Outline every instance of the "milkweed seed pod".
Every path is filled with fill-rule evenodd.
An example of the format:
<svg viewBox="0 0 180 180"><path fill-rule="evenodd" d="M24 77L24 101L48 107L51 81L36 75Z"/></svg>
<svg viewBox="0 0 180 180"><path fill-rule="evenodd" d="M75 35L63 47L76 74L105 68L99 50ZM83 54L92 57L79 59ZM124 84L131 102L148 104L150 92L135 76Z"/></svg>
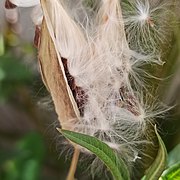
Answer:
<svg viewBox="0 0 180 180"><path fill-rule="evenodd" d="M165 111L155 100L148 89L150 89L141 75L149 73L142 66L154 63L159 65L163 64L161 58L161 46L170 32L168 26L169 18L166 13L171 11L169 4L157 1L143 0L121 0L88 0L47 0L35 1L9 0L12 4L23 7L32 6L36 6L32 13L32 19L36 26L36 30L35 43L38 48L38 53L40 69L43 81L45 85L52 97L58 117L60 123L62 128L94 136L106 143L121 155L129 166L131 172L139 168L135 167L138 163L140 168L148 166L152 160L151 155L146 152L148 148L152 148L151 126L155 117L162 115ZM98 160L96 158L92 164L99 170ZM85 153L91 153L81 148L79 149Z"/></svg>

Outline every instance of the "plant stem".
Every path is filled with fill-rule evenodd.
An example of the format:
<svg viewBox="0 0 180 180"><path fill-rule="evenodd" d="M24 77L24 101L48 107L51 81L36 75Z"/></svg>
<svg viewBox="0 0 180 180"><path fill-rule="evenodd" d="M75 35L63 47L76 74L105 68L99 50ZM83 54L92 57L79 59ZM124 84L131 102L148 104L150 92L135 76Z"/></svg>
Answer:
<svg viewBox="0 0 180 180"><path fill-rule="evenodd" d="M72 159L71 164L68 175L66 180L74 180L75 178L74 177L76 170L79 157L80 151L79 149L75 147L74 150L73 158Z"/></svg>

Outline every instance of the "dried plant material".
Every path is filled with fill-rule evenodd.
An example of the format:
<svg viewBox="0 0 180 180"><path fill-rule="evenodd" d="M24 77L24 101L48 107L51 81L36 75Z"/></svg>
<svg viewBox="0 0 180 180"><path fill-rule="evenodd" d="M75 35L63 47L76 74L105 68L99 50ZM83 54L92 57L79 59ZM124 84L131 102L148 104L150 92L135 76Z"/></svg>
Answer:
<svg viewBox="0 0 180 180"><path fill-rule="evenodd" d="M73 98L70 89L68 93L68 91L69 85L68 87L67 81L64 77L65 73L63 67L61 70L59 63L58 57L53 43L46 25L46 21L43 21L40 32L38 28L36 28L36 36L35 41L37 46L39 50L39 64L42 78L44 83L46 87L49 91L52 97L61 127L64 129L69 129L69 130L73 129L72 124L73 123L68 123L68 121L78 121L79 119L79 113L78 109L74 110L74 108L72 104L71 98ZM70 169L67 178L67 180L74 180L74 176L76 169L79 157L79 153L80 153L79 149L75 147L74 153ZM78 105L73 105L76 107Z"/></svg>
<svg viewBox="0 0 180 180"><path fill-rule="evenodd" d="M118 0L104 0L100 2L96 12L91 16L85 13L85 18L83 23L73 17L68 10L68 5L65 1L53 0L42 0L41 3L45 21L47 26L47 31L52 40L56 54L56 60L59 65L56 70L62 72L63 79L59 79L56 83L48 76L52 76L50 72L52 67L48 66L49 70L46 76L43 74L46 70L42 69L42 75L45 83L52 95L56 110L60 118L60 107L64 112L64 107L59 105L59 95L52 87L63 80L65 83L63 88L67 90L67 94L71 104L68 108L72 108L79 120L66 116L70 119L63 120L59 119L63 126L70 127L75 131L94 136L98 138L120 153L124 153L129 164L140 158L139 150L136 145L149 143L148 138L144 138L144 133L148 135L146 131L147 126L151 120L161 112L160 106L149 106L148 101L144 95L144 91L148 97L149 92L145 89L136 68L144 64L152 63L147 56L135 51L131 50L127 42L121 7ZM41 34L41 39L46 38L46 35ZM72 14L76 17L76 8ZM41 67L43 67L44 62L41 62ZM67 98L61 97L64 101ZM46 52L42 49L41 53ZM48 46L48 42L44 45Z"/></svg>
<svg viewBox="0 0 180 180"><path fill-rule="evenodd" d="M112 0L90 1L86 2L82 0L78 1L72 0L42 0L40 1L28 1L30 6L37 4L32 14L32 19L36 26L36 35L34 41L39 50L39 63L43 80L52 97L59 120L62 128L78 132L96 137L114 149L118 154L122 154L130 169L137 164L143 164L143 159L146 155L143 147L150 147L152 142L151 128L155 117L163 115L165 111L152 95L150 91L152 87L147 84L145 77L152 77L144 66L154 64L163 65L161 58L161 44L169 33L169 29L164 28L163 24L168 25L168 18L165 16L164 9L168 9L169 13L169 6L165 3L157 3L157 7L148 0L136 0L126 1ZM97 171L102 170L97 158L92 163L92 170ZM26 6L23 1L11 0L12 3L21 6ZM80 148L81 152L90 153L84 149ZM161 21L160 16L163 15L163 23ZM147 155L149 163L151 158ZM95 6L91 5L95 2ZM44 17L43 23L42 16Z"/></svg>
<svg viewBox="0 0 180 180"><path fill-rule="evenodd" d="M72 127L66 126L68 120L77 120L78 118L75 111L74 110L71 100L69 96L73 96L69 94L67 88L68 88L66 80L64 79L63 70L64 69L61 70L58 59L56 51L54 47L54 45L47 29L47 27L45 22L44 20L41 29L41 39L39 47L39 62L41 73L44 83L49 91L51 95L55 105L55 108L59 118L61 126L65 129L72 129Z"/></svg>

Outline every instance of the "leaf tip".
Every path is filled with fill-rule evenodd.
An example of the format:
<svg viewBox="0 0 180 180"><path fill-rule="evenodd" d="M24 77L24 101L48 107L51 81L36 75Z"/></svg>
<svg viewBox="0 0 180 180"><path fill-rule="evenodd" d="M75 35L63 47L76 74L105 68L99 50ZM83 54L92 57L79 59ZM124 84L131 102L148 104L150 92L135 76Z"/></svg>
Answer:
<svg viewBox="0 0 180 180"><path fill-rule="evenodd" d="M62 129L60 128L56 128L57 131L61 133L62 133Z"/></svg>

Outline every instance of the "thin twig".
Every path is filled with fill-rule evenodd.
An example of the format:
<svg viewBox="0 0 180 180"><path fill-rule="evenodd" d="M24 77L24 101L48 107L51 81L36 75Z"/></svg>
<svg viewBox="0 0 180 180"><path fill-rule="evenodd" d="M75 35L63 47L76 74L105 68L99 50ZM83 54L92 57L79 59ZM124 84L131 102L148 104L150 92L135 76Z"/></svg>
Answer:
<svg viewBox="0 0 180 180"><path fill-rule="evenodd" d="M75 147L73 157L71 163L71 164L68 175L66 180L74 180L75 178L74 177L76 170L79 157L80 151L79 149Z"/></svg>

